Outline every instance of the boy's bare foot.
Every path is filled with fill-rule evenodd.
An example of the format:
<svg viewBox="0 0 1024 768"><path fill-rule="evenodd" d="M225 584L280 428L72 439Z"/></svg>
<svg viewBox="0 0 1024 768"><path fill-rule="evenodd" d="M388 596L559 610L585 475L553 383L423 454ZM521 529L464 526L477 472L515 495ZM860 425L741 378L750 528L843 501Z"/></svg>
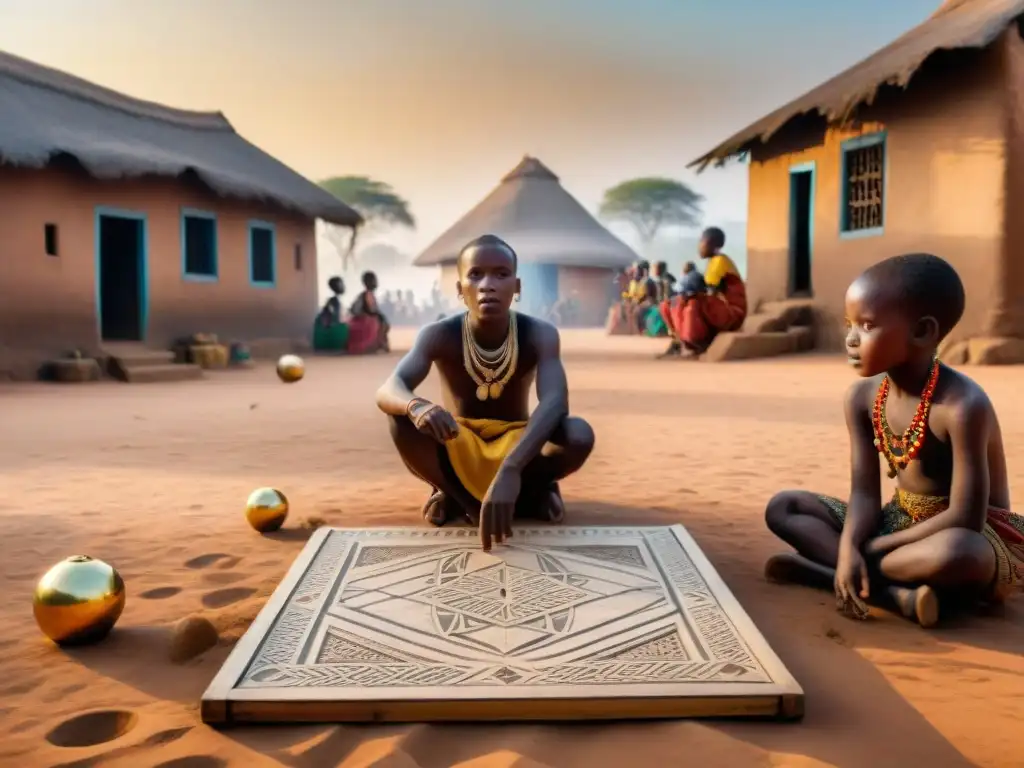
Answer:
<svg viewBox="0 0 1024 768"><path fill-rule="evenodd" d="M551 488L548 499L548 506L547 513L549 521L554 524L560 524L564 521L565 509L558 484L556 483Z"/></svg>
<svg viewBox="0 0 1024 768"><path fill-rule="evenodd" d="M887 589L888 593L904 617L917 622L922 628L929 628L934 626L938 623L940 612L940 605L937 593L930 587L926 585L915 588L909 588L892 586Z"/></svg>
<svg viewBox="0 0 1024 768"><path fill-rule="evenodd" d="M444 526L448 519L448 500L446 495L442 492L438 491L434 491L424 506L422 512L424 520L430 524L439 527Z"/></svg>
<svg viewBox="0 0 1024 768"><path fill-rule="evenodd" d="M777 583L795 583L832 590L835 576L834 570L813 562L796 553L782 553L771 557L766 561L764 572L766 580Z"/></svg>

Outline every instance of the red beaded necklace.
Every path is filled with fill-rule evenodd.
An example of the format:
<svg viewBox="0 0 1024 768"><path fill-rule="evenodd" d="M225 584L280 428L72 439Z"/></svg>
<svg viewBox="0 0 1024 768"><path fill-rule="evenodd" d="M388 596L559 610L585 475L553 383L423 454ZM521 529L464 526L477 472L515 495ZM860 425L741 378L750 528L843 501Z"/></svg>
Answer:
<svg viewBox="0 0 1024 768"><path fill-rule="evenodd" d="M879 453L885 457L889 467L888 477L894 478L899 470L905 469L918 455L925 441L928 416L939 375L940 367L938 360L935 360L914 416L902 436L896 436L892 431L886 419L885 412L890 385L889 376L885 377L879 387L874 403L872 414L872 420L875 438L874 444Z"/></svg>

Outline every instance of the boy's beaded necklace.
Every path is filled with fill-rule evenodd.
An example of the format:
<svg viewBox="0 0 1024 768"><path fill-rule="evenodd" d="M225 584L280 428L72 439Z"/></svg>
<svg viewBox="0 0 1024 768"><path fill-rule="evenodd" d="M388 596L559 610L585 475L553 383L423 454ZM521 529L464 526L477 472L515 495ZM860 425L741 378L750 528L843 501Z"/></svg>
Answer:
<svg viewBox="0 0 1024 768"><path fill-rule="evenodd" d="M477 386L476 393L478 400L499 399L508 383L516 372L519 352L516 313L510 311L508 334L502 345L496 350L486 350L477 343L473 337L469 326L468 315L464 316L462 334L464 368Z"/></svg>
<svg viewBox="0 0 1024 768"><path fill-rule="evenodd" d="M892 431L887 421L885 412L890 385L889 376L885 377L879 387L875 400L872 413L875 447L885 458L889 466L888 477L895 478L899 470L906 469L910 462L916 458L925 442L929 412L939 376L940 366L937 359L934 363L913 418L902 436L896 436Z"/></svg>

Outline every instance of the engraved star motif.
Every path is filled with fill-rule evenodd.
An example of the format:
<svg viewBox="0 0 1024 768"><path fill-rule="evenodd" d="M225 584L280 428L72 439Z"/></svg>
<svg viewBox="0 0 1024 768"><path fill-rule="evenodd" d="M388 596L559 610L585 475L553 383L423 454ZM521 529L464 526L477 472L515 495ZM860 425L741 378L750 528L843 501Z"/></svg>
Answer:
<svg viewBox="0 0 1024 768"><path fill-rule="evenodd" d="M473 572L458 575L420 593L419 597L437 607L507 628L534 621L550 614L569 608L593 597L592 593L570 582L571 576L550 575L513 566L501 562Z"/></svg>

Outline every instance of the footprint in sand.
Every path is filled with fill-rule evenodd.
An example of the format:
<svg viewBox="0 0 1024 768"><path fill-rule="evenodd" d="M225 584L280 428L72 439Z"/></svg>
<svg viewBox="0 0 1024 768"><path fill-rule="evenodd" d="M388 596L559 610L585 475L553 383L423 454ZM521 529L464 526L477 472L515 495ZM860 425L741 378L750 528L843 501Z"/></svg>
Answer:
<svg viewBox="0 0 1024 768"><path fill-rule="evenodd" d="M247 578L247 574L227 571L225 572L213 572L204 574L202 580L206 583L218 586L225 586L239 582Z"/></svg>
<svg viewBox="0 0 1024 768"><path fill-rule="evenodd" d="M223 553L211 553L198 556L185 562L185 566L191 569L201 569L206 568L220 561L227 559L231 559L230 555Z"/></svg>
<svg viewBox="0 0 1024 768"><path fill-rule="evenodd" d="M158 587L142 592L139 596L144 599L153 600L163 600L174 596L178 594L182 591L180 587L169 586L167 587Z"/></svg>
<svg viewBox="0 0 1024 768"><path fill-rule="evenodd" d="M16 734L30 730L40 723L39 719L29 719L23 720L10 727L9 733Z"/></svg>
<svg viewBox="0 0 1024 768"><path fill-rule="evenodd" d="M40 678L35 680L28 681L21 683L17 683L0 690L0 697L23 694L33 690L43 682Z"/></svg>
<svg viewBox="0 0 1024 768"><path fill-rule="evenodd" d="M48 742L58 747L73 748L89 747L112 741L126 734L136 726L138 719L135 713L125 710L107 710L83 714L64 721L48 732L45 737Z"/></svg>
<svg viewBox="0 0 1024 768"><path fill-rule="evenodd" d="M839 631L832 627L826 627L825 632L825 637L840 645L847 645L846 639Z"/></svg>
<svg viewBox="0 0 1024 768"><path fill-rule="evenodd" d="M163 746L177 741L193 730L193 726L185 726L159 731L151 735L135 747L146 749Z"/></svg>
<svg viewBox="0 0 1024 768"><path fill-rule="evenodd" d="M69 762L52 765L51 768L93 768L115 762L125 765L136 765L141 764L138 759L132 760L130 758L143 755L148 751L165 746L177 741L193 730L193 726L186 726L159 731L150 735L140 742L120 746L116 746L89 757Z"/></svg>
<svg viewBox="0 0 1024 768"><path fill-rule="evenodd" d="M224 759L209 755L194 755L174 759L157 764L152 768L224 768L229 764Z"/></svg>
<svg viewBox="0 0 1024 768"><path fill-rule="evenodd" d="M203 605L208 608L222 608L242 600L256 593L257 589L246 587L232 587L211 591L203 595L202 600Z"/></svg>
<svg viewBox="0 0 1024 768"><path fill-rule="evenodd" d="M920 676L908 673L890 673L890 677L901 680L912 682L920 682L923 680Z"/></svg>

